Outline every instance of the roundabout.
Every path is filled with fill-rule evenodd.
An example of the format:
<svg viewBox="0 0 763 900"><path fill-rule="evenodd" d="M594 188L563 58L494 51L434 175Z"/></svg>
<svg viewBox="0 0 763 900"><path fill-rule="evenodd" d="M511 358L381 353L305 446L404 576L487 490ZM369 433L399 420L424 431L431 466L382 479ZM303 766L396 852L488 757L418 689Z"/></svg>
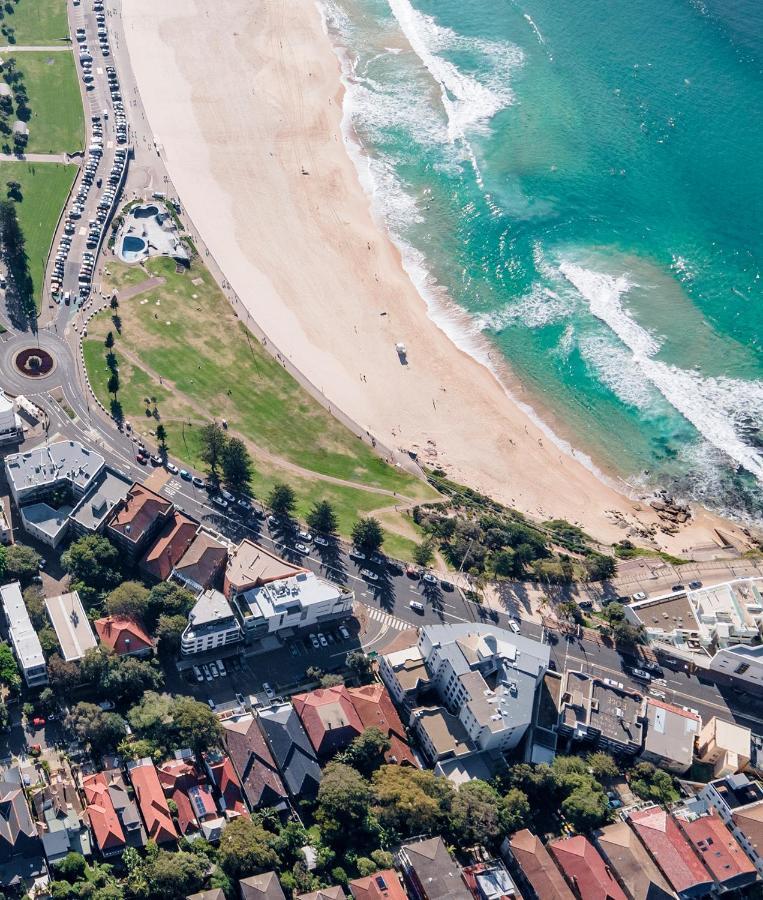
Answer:
<svg viewBox="0 0 763 900"><path fill-rule="evenodd" d="M54 371L56 364L53 355L42 347L27 347L18 351L13 359L13 363L18 372L27 377L37 379L46 377Z"/></svg>

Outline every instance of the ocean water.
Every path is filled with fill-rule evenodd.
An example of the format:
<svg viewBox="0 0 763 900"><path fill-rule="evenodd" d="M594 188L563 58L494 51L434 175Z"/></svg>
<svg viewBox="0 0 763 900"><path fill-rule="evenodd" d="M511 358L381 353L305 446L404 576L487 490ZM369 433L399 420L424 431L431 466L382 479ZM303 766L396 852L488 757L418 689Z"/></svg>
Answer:
<svg viewBox="0 0 763 900"><path fill-rule="evenodd" d="M656 485L748 521L763 521L763 121L763 4L758 0L407 0L325 0L320 8L344 66L346 132L363 182L374 198L374 207L402 248L406 265L437 319L459 343L492 363L502 357L533 398L533 407L560 438L639 490Z"/></svg>

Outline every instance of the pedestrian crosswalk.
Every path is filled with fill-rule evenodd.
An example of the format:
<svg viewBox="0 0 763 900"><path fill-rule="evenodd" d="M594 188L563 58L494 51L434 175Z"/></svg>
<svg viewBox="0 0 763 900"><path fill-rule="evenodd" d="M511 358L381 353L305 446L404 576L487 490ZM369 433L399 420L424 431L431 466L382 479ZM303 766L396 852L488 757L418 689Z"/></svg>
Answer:
<svg viewBox="0 0 763 900"><path fill-rule="evenodd" d="M367 612L370 619L379 622L397 630L401 631L407 628L413 627L412 624L374 607L367 607Z"/></svg>

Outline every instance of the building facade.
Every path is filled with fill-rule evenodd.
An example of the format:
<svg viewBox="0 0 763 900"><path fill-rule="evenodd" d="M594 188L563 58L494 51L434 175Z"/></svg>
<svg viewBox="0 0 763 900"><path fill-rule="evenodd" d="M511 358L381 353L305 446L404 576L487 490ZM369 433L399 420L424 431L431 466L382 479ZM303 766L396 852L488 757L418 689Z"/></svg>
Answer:
<svg viewBox="0 0 763 900"><path fill-rule="evenodd" d="M241 627L226 597L219 591L211 589L201 594L189 615L189 621L181 637L181 652L183 656L189 656L236 644L241 641L242 635Z"/></svg>

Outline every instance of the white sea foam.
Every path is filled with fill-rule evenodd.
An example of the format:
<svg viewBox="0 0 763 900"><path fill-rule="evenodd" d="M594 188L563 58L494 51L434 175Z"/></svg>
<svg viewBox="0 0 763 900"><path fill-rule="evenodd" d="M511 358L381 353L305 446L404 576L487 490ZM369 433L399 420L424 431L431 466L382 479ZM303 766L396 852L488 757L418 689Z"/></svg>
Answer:
<svg viewBox="0 0 763 900"><path fill-rule="evenodd" d="M540 284L536 284L531 292L505 307L476 317L477 327L481 330L488 330L498 333L516 322L520 322L527 328L539 328L569 317L575 305L567 298Z"/></svg>
<svg viewBox="0 0 763 900"><path fill-rule="evenodd" d="M578 338L577 343L581 355L598 380L609 388L622 403L644 411L654 407L657 392L643 377L639 370L633 367L629 351L621 346L613 346L611 341L605 335L589 334Z"/></svg>
<svg viewBox="0 0 763 900"><path fill-rule="evenodd" d="M529 14L523 13L524 17L534 32L540 44L545 45L545 40L537 25Z"/></svg>

